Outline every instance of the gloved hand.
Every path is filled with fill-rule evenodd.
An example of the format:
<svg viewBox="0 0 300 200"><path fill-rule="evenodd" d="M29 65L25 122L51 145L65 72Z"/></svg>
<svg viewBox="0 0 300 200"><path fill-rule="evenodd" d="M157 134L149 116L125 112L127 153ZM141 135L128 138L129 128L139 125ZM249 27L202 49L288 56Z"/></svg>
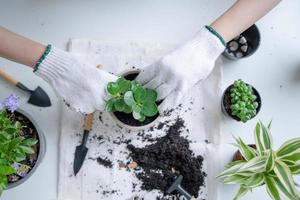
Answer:
<svg viewBox="0 0 300 200"><path fill-rule="evenodd" d="M221 37L214 34L205 27L195 35L196 36L186 43L172 52L162 58L157 62L147 67L138 75L137 80L147 87L158 90L158 100L164 99L159 108L160 114L180 103L180 101L185 93L198 82L206 78L212 70L219 55L224 51L225 47L224 43L221 42Z"/></svg>
<svg viewBox="0 0 300 200"><path fill-rule="evenodd" d="M106 86L109 81L115 81L118 77L85 62L78 57L70 53L58 49L54 47L52 47L49 53L35 70L35 73L49 83L53 87L57 94L61 96L68 104L77 111L84 113L90 113L96 110L105 110Z"/></svg>

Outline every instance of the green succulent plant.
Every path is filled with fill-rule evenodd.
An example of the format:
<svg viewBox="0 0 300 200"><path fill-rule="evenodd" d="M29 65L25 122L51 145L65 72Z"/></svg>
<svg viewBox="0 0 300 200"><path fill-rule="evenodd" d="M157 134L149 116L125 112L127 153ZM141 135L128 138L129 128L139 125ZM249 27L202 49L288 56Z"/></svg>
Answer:
<svg viewBox="0 0 300 200"><path fill-rule="evenodd" d="M224 170L218 177L221 178L224 184L239 184L240 188L234 199L235 200L239 199L249 191L250 191L254 188L264 185L270 197L274 200L280 200L283 195L291 200L299 200L300 198L299 193L296 188L296 184L292 176L295 175L300 174L300 138L291 139L284 143L277 151L273 150L273 144L270 132L270 123L267 127L259 121L255 128L254 133L256 149L249 146L240 138L235 138L238 148L244 159L243 160L233 161L226 166Z"/></svg>
<svg viewBox="0 0 300 200"><path fill-rule="evenodd" d="M131 81L125 79L125 78L121 77L115 82L110 82L107 86L107 90L111 97L106 103L106 110L109 112L115 112L115 111L127 113L132 113L135 120L144 121L146 117L150 117L155 116L158 112L157 103L156 105L157 96L157 92L151 89L145 88L135 80Z"/></svg>
<svg viewBox="0 0 300 200"><path fill-rule="evenodd" d="M232 115L238 117L242 122L246 122L256 115L256 111L258 107L258 102L256 101L257 97L253 94L253 90L251 86L247 85L245 82L240 79L234 82L233 86L230 90L231 106L230 105L231 113Z"/></svg>
<svg viewBox="0 0 300 200"><path fill-rule="evenodd" d="M27 155L35 153L32 146L36 144L38 141L34 139L28 138L27 139L20 135L22 127L21 123L17 121L15 122L12 121L11 118L12 113L10 113L5 109L0 110L0 196L3 191L8 185L8 181L7 176L16 173L16 169L12 167L13 164L18 163L26 159Z"/></svg>

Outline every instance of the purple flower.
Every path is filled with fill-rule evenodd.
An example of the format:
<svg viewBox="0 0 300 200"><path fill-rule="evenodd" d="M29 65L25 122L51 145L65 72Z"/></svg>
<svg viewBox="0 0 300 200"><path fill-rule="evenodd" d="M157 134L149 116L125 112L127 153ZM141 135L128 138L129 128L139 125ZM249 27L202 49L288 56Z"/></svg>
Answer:
<svg viewBox="0 0 300 200"><path fill-rule="evenodd" d="M12 93L12 94L5 98L0 104L0 109L1 109L5 108L11 112L13 112L18 108L19 104L19 98L16 94Z"/></svg>

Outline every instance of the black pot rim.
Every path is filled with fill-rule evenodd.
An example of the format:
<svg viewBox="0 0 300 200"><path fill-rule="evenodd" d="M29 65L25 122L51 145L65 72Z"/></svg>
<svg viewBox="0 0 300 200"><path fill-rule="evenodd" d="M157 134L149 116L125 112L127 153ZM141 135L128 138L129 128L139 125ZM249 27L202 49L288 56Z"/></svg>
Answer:
<svg viewBox="0 0 300 200"><path fill-rule="evenodd" d="M241 121L238 117L231 114L231 112L228 112L225 108L224 100L226 95L228 94L232 86L233 88L234 84L232 84L228 86L223 93L222 98L222 103L221 101L222 107L221 105L222 109L222 110L225 115L230 117L234 119L235 120L240 122ZM257 116L261 108L262 103L260 94L259 93L256 89L255 87L254 87L250 84L246 83L246 85L251 87L253 91L253 94L257 97L256 101L258 102L258 107L256 109L256 115L252 116L250 120Z"/></svg>

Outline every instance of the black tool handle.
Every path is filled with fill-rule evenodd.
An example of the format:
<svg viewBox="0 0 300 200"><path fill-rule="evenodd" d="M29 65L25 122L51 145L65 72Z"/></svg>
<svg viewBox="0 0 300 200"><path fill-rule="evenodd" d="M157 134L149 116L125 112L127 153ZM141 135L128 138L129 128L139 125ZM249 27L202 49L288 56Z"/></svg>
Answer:
<svg viewBox="0 0 300 200"><path fill-rule="evenodd" d="M177 189L187 200L191 200L192 199L192 195L189 194L186 190L181 187L181 185L179 185L178 184Z"/></svg>
<svg viewBox="0 0 300 200"><path fill-rule="evenodd" d="M24 85L20 82L17 82L16 84L16 88L17 87L22 90L24 91L31 92L33 91L31 90Z"/></svg>

